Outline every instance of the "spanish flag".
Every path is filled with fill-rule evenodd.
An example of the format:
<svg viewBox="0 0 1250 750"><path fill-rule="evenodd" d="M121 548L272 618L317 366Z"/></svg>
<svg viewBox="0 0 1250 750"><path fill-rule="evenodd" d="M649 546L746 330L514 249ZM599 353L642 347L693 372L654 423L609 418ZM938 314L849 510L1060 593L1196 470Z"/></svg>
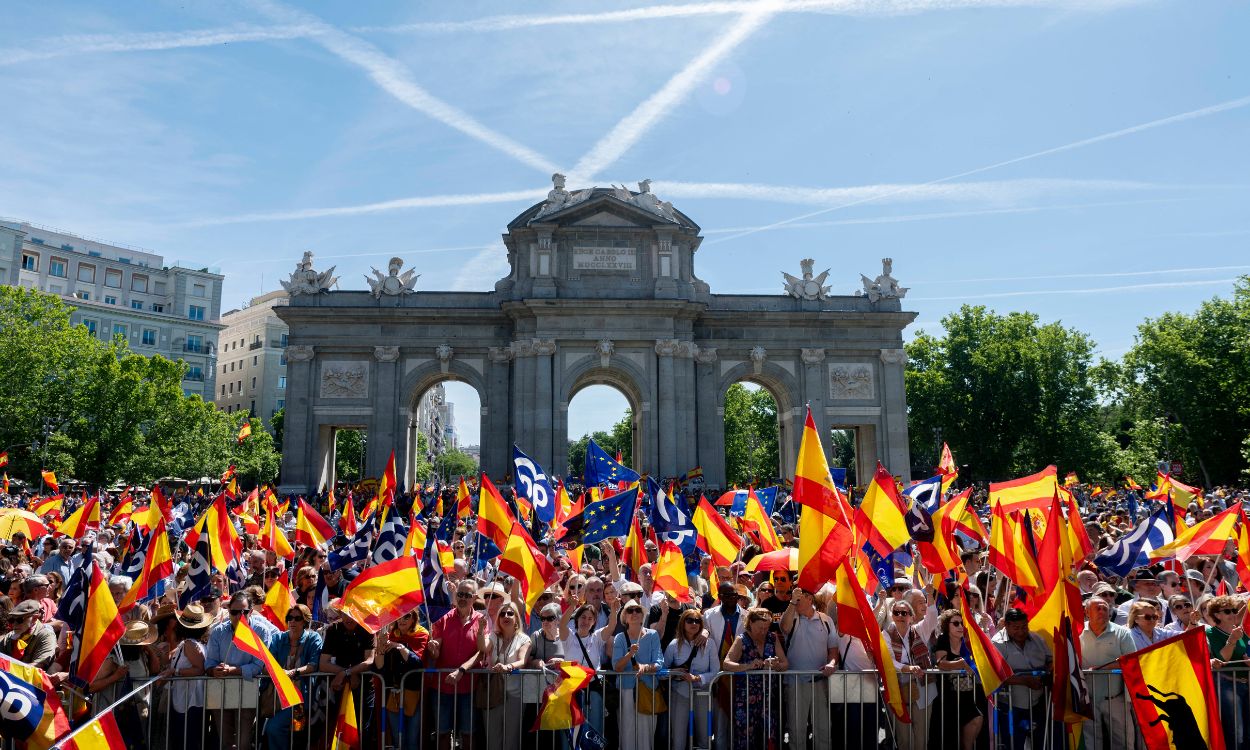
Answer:
<svg viewBox="0 0 1250 750"><path fill-rule="evenodd" d="M31 506L31 511L42 517L48 517L54 514L59 517L62 511L64 500L63 496L58 496L36 500Z"/></svg>
<svg viewBox="0 0 1250 750"><path fill-rule="evenodd" d="M354 697L349 683L343 690L337 719L335 725L331 750L360 750L360 737Z"/></svg>
<svg viewBox="0 0 1250 750"><path fill-rule="evenodd" d="M96 716L93 720L76 731L71 738L63 742L60 746L63 750L126 750L128 745L119 728L112 709Z"/></svg>
<svg viewBox="0 0 1250 750"><path fill-rule="evenodd" d="M931 517L934 533L933 542L920 541L916 542L923 565L931 574L940 575L960 567L960 550L955 535L958 519L962 518L970 496L971 487L941 506Z"/></svg>
<svg viewBox="0 0 1250 750"><path fill-rule="evenodd" d="M792 499L803 508L799 522L799 547L798 551L799 585L806 590L815 591L834 576L840 561L844 560L854 545L851 521L852 513L846 500L833 484L819 436L809 406L796 464Z"/></svg>
<svg viewBox="0 0 1250 750"><path fill-rule="evenodd" d="M1036 589L1040 583L1040 578L1035 561L1025 545L1024 531L1014 515L1004 511L1003 505L992 505L992 516L988 561L990 565L997 568L1016 584L1027 589Z"/></svg>
<svg viewBox="0 0 1250 750"><path fill-rule="evenodd" d="M948 491L950 487L958 477L958 469L948 444L944 442L942 448L939 461L937 468L937 472L941 475L941 491L944 493Z"/></svg>
<svg viewBox="0 0 1250 750"><path fill-rule="evenodd" d="M123 496L109 516L108 525L124 525L130 518L134 511L134 502L128 494Z"/></svg>
<svg viewBox="0 0 1250 750"><path fill-rule="evenodd" d="M637 576L640 568L647 563L645 552L645 545L646 539L642 533L640 521L636 514L631 520L629 533L626 537L621 562L631 570L633 575Z"/></svg>
<svg viewBox="0 0 1250 750"><path fill-rule="evenodd" d="M312 547L321 547L330 539L336 536L333 527L307 502L301 498L298 501L297 520L294 538L296 542Z"/></svg>
<svg viewBox="0 0 1250 750"><path fill-rule="evenodd" d="M403 555L415 555L416 559L421 560L423 557L426 544L427 534L427 529L424 523L418 520L415 517L410 520L409 531L405 543Z"/></svg>
<svg viewBox="0 0 1250 750"><path fill-rule="evenodd" d="M1200 509L1205 507L1202 489L1182 483L1171 477L1172 497L1173 501L1183 506L1187 506L1192 502L1196 503Z"/></svg>
<svg viewBox="0 0 1250 750"><path fill-rule="evenodd" d="M743 525L746 530L754 532L764 553L780 550L782 545L771 520L765 511L761 502L754 492L753 488L749 488L743 518Z"/></svg>
<svg viewBox="0 0 1250 750"><path fill-rule="evenodd" d="M685 560L678 545L671 541L665 539L660 546L659 557L653 568L653 578L655 587L674 597L678 602L687 603L694 601L690 591L688 576L686 571Z"/></svg>
<svg viewBox="0 0 1250 750"><path fill-rule="evenodd" d="M261 661L274 685L281 708L286 709L303 702L303 698L293 683L290 677L252 628L246 617L241 617L234 630L233 643L236 647Z"/></svg>
<svg viewBox="0 0 1250 750"><path fill-rule="evenodd" d="M281 528L276 524L275 509L271 506L265 510L265 520L262 526L259 539L261 547L274 552L277 557L285 559L290 559L294 557L294 551Z"/></svg>
<svg viewBox="0 0 1250 750"><path fill-rule="evenodd" d="M526 605L527 611L532 611L538 599L546 588L559 579L559 573L536 546L519 521L513 523L499 563L500 572L507 573L518 580Z"/></svg>
<svg viewBox="0 0 1250 750"><path fill-rule="evenodd" d="M252 433L251 423L250 425L250 419L242 424L237 436L237 443L241 445L247 437L249 437Z"/></svg>
<svg viewBox="0 0 1250 750"><path fill-rule="evenodd" d="M1000 507L1009 512L1030 508L1046 509L1055 496L1058 485L1056 467L1052 465L1035 474L1005 482L989 483L989 501L991 508Z"/></svg>
<svg viewBox="0 0 1250 750"><path fill-rule="evenodd" d="M144 543L146 548L143 566L133 585L118 606L119 612L124 615L138 602L146 598L156 584L173 573L172 555L165 524L160 524L149 534Z"/></svg>
<svg viewBox="0 0 1250 750"><path fill-rule="evenodd" d="M471 514L471 495L465 479L461 477L458 485L456 499L456 512L457 518L462 519L469 517Z"/></svg>
<svg viewBox="0 0 1250 750"><path fill-rule="evenodd" d="M875 473L861 505L855 512L855 527L858 540L869 543L883 558L911 540L905 519L905 507L899 497L894 479L879 461Z"/></svg>
<svg viewBox="0 0 1250 750"><path fill-rule="evenodd" d="M418 606L423 602L422 582L417 562L412 556L400 556L381 564L366 567L362 573L354 579L344 592L342 599L342 612L354 620L370 633L378 632Z"/></svg>
<svg viewBox="0 0 1250 750"><path fill-rule="evenodd" d="M59 495L60 493L59 487L55 473L52 471L46 470L42 470L41 475L44 482L54 495Z"/></svg>
<svg viewBox="0 0 1250 750"><path fill-rule="evenodd" d="M589 685L595 675L595 670L575 662L565 662L561 667L561 677L557 682L547 687L543 695L541 708L531 731L569 730L584 723L584 715L577 703L576 693Z"/></svg>
<svg viewBox="0 0 1250 750"><path fill-rule="evenodd" d="M99 529L101 517L100 507L98 498L89 498L58 527L58 532L74 539L81 539L89 529Z"/></svg>
<svg viewBox="0 0 1250 750"><path fill-rule="evenodd" d="M349 490L347 497L344 499L344 503L338 526L345 536L351 538L358 532L358 523L352 494Z"/></svg>
<svg viewBox="0 0 1250 750"><path fill-rule="evenodd" d="M500 550L505 549L509 542L508 536L515 520L510 510L497 489L484 472L481 479L478 514L478 530L497 545Z"/></svg>
<svg viewBox="0 0 1250 750"><path fill-rule="evenodd" d="M376 498L383 512L393 504L398 487L394 449L389 456L387 464L377 490ZM380 518L379 529L386 520L383 514Z"/></svg>
<svg viewBox="0 0 1250 750"><path fill-rule="evenodd" d="M1131 490L1138 491L1142 490L1142 487L1137 483L1129 476L1125 475L1125 484L1126 488Z"/></svg>
<svg viewBox="0 0 1250 750"><path fill-rule="evenodd" d="M1149 552L1150 560L1157 560L1173 557L1182 562L1195 555L1221 555L1227 541L1233 538L1241 507L1241 503L1237 503L1226 510L1179 533L1172 542Z"/></svg>
<svg viewBox="0 0 1250 750"><path fill-rule="evenodd" d="M980 681L987 697L992 701L994 693L1009 679L1014 675L1013 671L1004 658L975 620L974 614L968 604L965 590L960 588L960 610L966 634L965 645L971 658L964 657Z"/></svg>
<svg viewBox="0 0 1250 750"><path fill-rule="evenodd" d="M835 596L837 608L837 622L840 633L859 638L874 661L883 685L886 704L900 721L910 723L907 704L903 699L891 650L869 604L865 593L847 559L843 559L837 567Z"/></svg>
<svg viewBox="0 0 1250 750"><path fill-rule="evenodd" d="M1070 487L1079 484L1079 479L1076 472L1068 472L1065 476L1063 484L1064 487Z"/></svg>
<svg viewBox="0 0 1250 750"><path fill-rule="evenodd" d="M711 556L715 565L722 566L729 566L735 561L743 545L742 540L705 497L701 496L692 517L692 522L698 534L696 545Z"/></svg>
<svg viewBox="0 0 1250 750"><path fill-rule="evenodd" d="M7 451L0 451L0 468L6 467L9 462L9 455Z"/></svg>
<svg viewBox="0 0 1250 750"><path fill-rule="evenodd" d="M96 676L110 652L124 634L125 626L119 615L118 608L108 587L107 579L97 564L93 564L83 623L76 676L84 682L89 684Z"/></svg>
<svg viewBox="0 0 1250 750"><path fill-rule="evenodd" d="M1139 727L1148 750L1198 750L1225 750L1225 741L1217 708L1219 704L1214 688L1207 639L1204 629L1196 628L1119 658L1126 693L1130 696Z"/></svg>
<svg viewBox="0 0 1250 750"><path fill-rule="evenodd" d="M261 609L261 615L277 626L279 630L284 631L288 629L285 619L293 604L293 598L290 586L290 568L284 570L267 593Z"/></svg>

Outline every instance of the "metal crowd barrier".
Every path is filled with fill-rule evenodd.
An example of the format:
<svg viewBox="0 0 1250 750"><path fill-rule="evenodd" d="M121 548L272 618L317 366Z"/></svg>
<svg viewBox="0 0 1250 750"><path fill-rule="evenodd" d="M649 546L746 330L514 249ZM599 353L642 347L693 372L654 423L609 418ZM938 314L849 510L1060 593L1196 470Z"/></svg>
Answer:
<svg viewBox="0 0 1250 750"><path fill-rule="evenodd" d="M559 677L550 670L522 670L506 674L477 669L463 676L459 693L446 683L450 670L413 670L392 685L379 673L363 672L351 685L362 749L425 750L460 748L486 750L572 750L587 730L601 738L605 749L746 750L781 748L823 750L865 748L934 749L1057 750L1067 747L1064 725L1053 718L1049 676L1035 672L1041 687L1005 686L988 702L976 678L967 672L931 671L902 680L902 693L912 721L898 721L883 703L877 672L837 672L828 678L815 671L719 673L706 685L693 686L664 672L642 678L655 685L650 702L637 687L636 674L600 671L577 700L586 722L574 731L534 731L543 691ZM265 679L195 677L156 679L135 688L111 705L130 750L329 750L343 693L332 689L333 675L319 673L295 680L305 702L294 709L280 709ZM1095 718L1084 721L1084 746L1090 750L1144 748L1119 670L1086 670L1084 674ZM1216 670L1216 685L1228 748L1250 748L1250 666ZM662 698L663 711L656 710L655 698ZM111 706L91 706L96 714Z"/></svg>

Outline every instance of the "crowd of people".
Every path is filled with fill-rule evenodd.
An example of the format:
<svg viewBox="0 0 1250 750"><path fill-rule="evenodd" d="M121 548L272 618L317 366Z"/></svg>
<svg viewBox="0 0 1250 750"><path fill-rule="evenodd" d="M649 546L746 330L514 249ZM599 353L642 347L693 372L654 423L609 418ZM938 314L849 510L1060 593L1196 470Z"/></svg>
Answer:
<svg viewBox="0 0 1250 750"><path fill-rule="evenodd" d="M190 549L174 540L175 570L158 596L124 612L125 633L88 685L70 679L77 634L56 617L68 580L88 556L107 572L109 592L120 603L136 582L121 572L129 528L104 524L80 537L12 535L0 550L0 653L46 670L78 724L112 706L132 748L328 748L341 702L352 694L365 747L495 747L748 748L789 747L1014 748L1062 747L1062 733L1050 718L1051 651L1030 625L1014 584L988 564L984 544L963 536L960 562L971 623L965 622L954 577L930 576L908 554L900 553L870 598L873 617L890 648L911 722L901 722L884 707L873 660L861 639L840 631L833 582L805 589L794 570L752 570L761 548L747 543L732 566L714 566L706 555L691 565L689 602L657 587L652 573L660 549L649 539L642 563L631 569L612 540L584 546L580 567L573 567L564 544L542 536L537 545L560 573L530 608L520 583L474 555L479 541L473 513L447 535L452 563L424 604L374 635L343 611L343 593L368 562L332 569L329 554L353 541L342 534L323 547L296 546L292 558L281 558L240 526L243 552L237 571L211 571L211 588L187 604ZM1192 628L1205 629L1214 668L1245 664L1250 641L1242 627L1247 605L1231 542L1225 554L1137 567L1122 578L1084 560L1076 575L1086 617L1080 639L1082 667L1103 670L1120 657ZM1087 747L1129 748L1141 741L1119 677L1094 672L1088 680L1096 717L1086 722ZM600 672L577 700L590 732L532 731L545 688L568 662ZM1079 490L1084 526L1097 551L1110 546L1134 529L1124 494L1115 499L1088 499ZM285 710L278 705L261 661L237 647L232 634L245 618L302 693L304 703ZM1230 748L1250 745L1250 699L1245 671L1220 682L1221 714ZM970 627L982 630L1015 673L991 702L968 662ZM1245 498L1245 492L1222 490L1180 512L1194 524ZM280 579L289 582L294 602L281 624L260 614L268 593ZM171 500L176 518L194 519L210 499L178 491ZM796 548L798 530L778 514L773 519L782 545ZM430 500L400 494L394 512L409 513ZM32 496L0 495L0 507L30 507ZM328 520L337 527L345 504L340 501ZM104 519L118 497L104 494ZM281 522L292 530L296 519L290 512ZM324 513L328 497L311 499Z"/></svg>

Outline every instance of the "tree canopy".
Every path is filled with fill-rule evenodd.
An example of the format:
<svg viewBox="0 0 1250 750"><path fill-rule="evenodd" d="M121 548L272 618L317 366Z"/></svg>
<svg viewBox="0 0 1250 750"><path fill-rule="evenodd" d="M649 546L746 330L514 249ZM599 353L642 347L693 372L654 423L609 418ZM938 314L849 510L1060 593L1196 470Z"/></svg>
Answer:
<svg viewBox="0 0 1250 750"><path fill-rule="evenodd" d="M725 396L724 418L726 481L730 484L744 485L749 484L763 485L771 483L778 473L779 457L777 410L775 399L765 388L749 388L741 382L730 385Z"/></svg>
<svg viewBox="0 0 1250 750"><path fill-rule="evenodd" d="M279 460L271 438L259 420L251 419L252 435L240 445L235 437L247 413L226 414L198 396L185 396L181 386L186 364L157 356L147 357L130 351L124 338L101 342L82 326L70 326L70 308L55 295L8 286L0 288L0 414L0 447L19 446L10 451L12 476L37 477L40 468L51 468L61 477L81 480L97 487L120 481L145 485L162 476L218 477L233 463L242 481L272 481L277 475ZM28 447L40 442L37 452Z"/></svg>

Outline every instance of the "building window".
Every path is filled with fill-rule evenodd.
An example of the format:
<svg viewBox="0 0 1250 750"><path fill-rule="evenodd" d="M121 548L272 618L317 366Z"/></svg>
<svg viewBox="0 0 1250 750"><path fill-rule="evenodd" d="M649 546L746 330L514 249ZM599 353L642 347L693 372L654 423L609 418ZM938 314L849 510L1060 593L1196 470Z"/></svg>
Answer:
<svg viewBox="0 0 1250 750"><path fill-rule="evenodd" d="M280 366L286 366L287 364L287 358L285 354L280 355Z"/></svg>
<svg viewBox="0 0 1250 750"><path fill-rule="evenodd" d="M237 384L237 389L240 394L242 394L243 389L242 384L243 386L243 381L238 379Z"/></svg>
<svg viewBox="0 0 1250 750"><path fill-rule="evenodd" d="M50 259L48 275L63 278L67 277L67 261L64 259L54 257Z"/></svg>
<svg viewBox="0 0 1250 750"><path fill-rule="evenodd" d="M152 303L151 308L152 312L159 313L165 313L165 305L161 303Z"/></svg>
<svg viewBox="0 0 1250 750"><path fill-rule="evenodd" d="M148 346L156 346L157 338L157 332L153 329L144 329L142 332L142 336L141 340L143 345Z"/></svg>
<svg viewBox="0 0 1250 750"><path fill-rule="evenodd" d="M192 285L192 294L195 296L202 297L206 296L206 285L201 283L196 283Z"/></svg>
<svg viewBox="0 0 1250 750"><path fill-rule="evenodd" d="M166 292L165 282L161 281L156 281L154 285L154 293L160 295L164 295Z"/></svg>
<svg viewBox="0 0 1250 750"><path fill-rule="evenodd" d="M104 301L106 304L115 305L117 304L117 298L114 296L106 296L104 297Z"/></svg>
<svg viewBox="0 0 1250 750"><path fill-rule="evenodd" d="M222 384L221 389L221 396L225 397L226 393L226 386Z"/></svg>
<svg viewBox="0 0 1250 750"><path fill-rule="evenodd" d="M287 380L286 376L280 376L278 379L278 389L285 389L286 387Z"/></svg>
<svg viewBox="0 0 1250 750"><path fill-rule="evenodd" d="M95 266L85 264L78 265L77 278L78 282L94 284L96 270Z"/></svg>
<svg viewBox="0 0 1250 750"><path fill-rule="evenodd" d="M144 293L148 292L148 276L136 274L132 278L131 290L134 291Z"/></svg>
<svg viewBox="0 0 1250 750"><path fill-rule="evenodd" d="M256 377L252 377L251 382L251 388L255 390L257 383L257 379Z"/></svg>
<svg viewBox="0 0 1250 750"><path fill-rule="evenodd" d="M128 338L128 327L126 324L116 323L112 327L113 337L120 336L124 338Z"/></svg>
<svg viewBox="0 0 1250 750"><path fill-rule="evenodd" d="M131 300L130 305L132 309L137 310L143 310L143 302L140 300Z"/></svg>
<svg viewBox="0 0 1250 750"><path fill-rule="evenodd" d="M284 348L288 345L288 338L289 334L283 333L280 337L280 346Z"/></svg>
<svg viewBox="0 0 1250 750"><path fill-rule="evenodd" d="M234 389L234 384L235 383L231 382L227 385L229 385L229 393L233 395Z"/></svg>
<svg viewBox="0 0 1250 750"><path fill-rule="evenodd" d="M92 336L96 336L98 325L98 321L93 319L83 319L82 324Z"/></svg>
<svg viewBox="0 0 1250 750"><path fill-rule="evenodd" d="M202 353L204 350L203 340L201 335L188 334L185 346L185 351L195 353Z"/></svg>
<svg viewBox="0 0 1250 750"><path fill-rule="evenodd" d="M205 307L196 305L190 305L188 311L188 318L192 320L203 321L205 316Z"/></svg>
<svg viewBox="0 0 1250 750"><path fill-rule="evenodd" d="M122 272L118 270L106 269L105 278L105 286L116 288L121 288L122 284Z"/></svg>
<svg viewBox="0 0 1250 750"><path fill-rule="evenodd" d="M76 291L74 294L75 298L85 301L90 301L90 293L86 291Z"/></svg>
<svg viewBox="0 0 1250 750"><path fill-rule="evenodd" d="M250 409L250 413L254 414L256 410L255 401L253 400L252 399Z"/></svg>
<svg viewBox="0 0 1250 750"><path fill-rule="evenodd" d="M22 270L37 272L39 264L39 257L37 254L23 253L21 266Z"/></svg>
<svg viewBox="0 0 1250 750"><path fill-rule="evenodd" d="M186 380L187 379L194 381L203 381L203 375L202 368L197 365L189 367Z"/></svg>
<svg viewBox="0 0 1250 750"><path fill-rule="evenodd" d="M280 399L276 401L277 405L278 410L279 409L283 409L285 406L285 401L284 399Z"/></svg>
<svg viewBox="0 0 1250 750"><path fill-rule="evenodd" d="M258 356L253 356L253 360L252 365L257 367L258 363Z"/></svg>

